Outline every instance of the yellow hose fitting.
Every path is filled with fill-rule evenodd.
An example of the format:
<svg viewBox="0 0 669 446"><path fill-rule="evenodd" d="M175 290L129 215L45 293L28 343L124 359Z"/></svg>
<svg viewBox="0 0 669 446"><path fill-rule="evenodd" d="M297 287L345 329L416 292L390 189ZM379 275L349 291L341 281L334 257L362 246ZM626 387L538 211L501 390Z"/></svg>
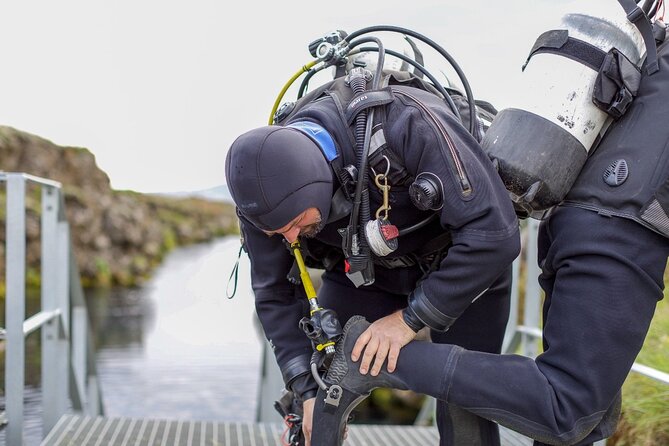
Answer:
<svg viewBox="0 0 669 446"><path fill-rule="evenodd" d="M317 345L316 347L317 351L321 351L326 348L330 346L334 346L335 344L336 343L331 341L326 343Z"/></svg>

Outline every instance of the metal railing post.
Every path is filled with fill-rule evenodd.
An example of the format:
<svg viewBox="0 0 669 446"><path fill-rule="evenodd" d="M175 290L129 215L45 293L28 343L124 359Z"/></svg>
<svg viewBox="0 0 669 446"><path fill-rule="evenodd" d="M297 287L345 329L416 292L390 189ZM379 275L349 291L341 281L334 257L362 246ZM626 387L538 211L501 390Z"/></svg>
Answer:
<svg viewBox="0 0 669 446"><path fill-rule="evenodd" d="M68 261L63 261L62 246L62 238L68 234L63 234L62 224L59 220L60 208L60 201L59 190L55 187L44 185L42 189L41 248L42 246L41 303L42 311L61 311L59 316L48 321L42 328L42 382L43 404L43 428L46 433L56 424L62 413L66 411L67 405L68 377L67 362L68 357L67 338L67 328L65 324L69 306L63 300L63 263L69 265Z"/></svg>
<svg viewBox="0 0 669 446"><path fill-rule="evenodd" d="M523 318L523 325L529 328L540 329L541 315L541 289L537 280L539 273L537 253L537 238L539 222L533 219L528 219L526 237L527 235L525 270L525 294ZM538 354L538 343L536 337L523 332L521 345L523 355L534 357Z"/></svg>
<svg viewBox="0 0 669 446"><path fill-rule="evenodd" d="M57 309L56 295L57 283L57 238L56 234L58 229L57 208L57 193L54 188L44 186L42 190L41 243L41 306L43 310L48 311ZM58 381L56 376L53 372L57 369L58 359L57 341L59 336L59 320L53 318L41 328L42 348L41 381L43 400L43 419L44 431L48 432L58 418L57 400L57 394Z"/></svg>
<svg viewBox="0 0 669 446"><path fill-rule="evenodd" d="M502 352L506 353L513 349L516 336L516 328L518 324L519 298L519 284L521 260L521 256L519 256L513 261L512 268L512 285L511 290L509 315L503 341Z"/></svg>
<svg viewBox="0 0 669 446"><path fill-rule="evenodd" d="M19 174L7 174L6 231L6 347L5 378L5 397L7 424L6 438L8 446L21 446L23 441L23 430L25 342L23 330L23 322L25 318L26 238L25 194L26 188L25 178Z"/></svg>
<svg viewBox="0 0 669 446"><path fill-rule="evenodd" d="M81 307L72 307L72 343L71 358L74 375L74 379L75 393L78 397L78 401L73 401L74 410L80 410L90 414L90 409L88 405L88 398L86 386L87 368L86 358L87 354L87 340L85 334L87 321L87 317L85 309Z"/></svg>
<svg viewBox="0 0 669 446"><path fill-rule="evenodd" d="M93 336L88 321L88 315L75 257L72 249L70 249L69 269L70 285L70 301L72 310L71 317L72 317L70 334L72 344L71 359L74 375L74 392L71 392L73 409L82 411L90 416L97 416L103 414L102 396L97 377L97 370L95 362L95 352L92 340Z"/></svg>

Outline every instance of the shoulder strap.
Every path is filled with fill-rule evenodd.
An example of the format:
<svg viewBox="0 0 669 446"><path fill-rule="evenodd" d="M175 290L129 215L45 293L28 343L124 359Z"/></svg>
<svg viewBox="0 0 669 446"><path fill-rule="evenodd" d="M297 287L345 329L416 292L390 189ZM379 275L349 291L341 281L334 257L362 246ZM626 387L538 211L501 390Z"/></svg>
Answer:
<svg viewBox="0 0 669 446"><path fill-rule="evenodd" d="M618 0L618 1L625 11L627 15L628 20L638 28L644 40L646 48L646 60L644 65L646 72L650 75L658 71L659 69L656 43L650 21L642 9L637 4L634 0Z"/></svg>
<svg viewBox="0 0 669 446"><path fill-rule="evenodd" d="M372 107L385 105L390 103L395 99L392 92L388 87L383 89L374 91L365 91L354 96L345 108L345 114L347 125L351 125L356 116L362 111Z"/></svg>
<svg viewBox="0 0 669 446"><path fill-rule="evenodd" d="M567 30L560 29L546 31L538 37L530 52L522 68L523 72L532 56L539 53L551 53L560 55L578 61L598 72L607 53L595 46L584 41L570 37Z"/></svg>
<svg viewBox="0 0 669 446"><path fill-rule="evenodd" d="M554 53L573 59L599 72L607 53L592 44L569 36L568 30L560 29L547 31L540 35L532 48L522 69L524 70L532 56L539 53ZM659 70L656 45L651 23L641 8L632 0L617 0L627 14L627 19L637 27L643 38L646 48L646 59L644 67L648 74L652 74Z"/></svg>

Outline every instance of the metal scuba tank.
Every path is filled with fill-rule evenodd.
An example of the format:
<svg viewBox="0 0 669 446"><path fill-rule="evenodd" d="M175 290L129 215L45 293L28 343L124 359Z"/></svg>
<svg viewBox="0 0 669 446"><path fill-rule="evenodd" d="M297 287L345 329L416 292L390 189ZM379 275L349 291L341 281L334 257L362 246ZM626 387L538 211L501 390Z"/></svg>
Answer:
<svg viewBox="0 0 669 446"><path fill-rule="evenodd" d="M610 2L584 2L587 10L565 14L558 29L546 32L537 40L523 69L522 76L525 92L514 97L515 104L499 112L481 143L483 148L496 165L506 187L509 191L520 217L538 217L546 210L559 203L572 186L600 132L611 120L609 115L593 103L593 94L599 70L587 59L593 55L595 60L603 54L619 51L634 65L639 66L645 50L643 37L618 3Z"/></svg>

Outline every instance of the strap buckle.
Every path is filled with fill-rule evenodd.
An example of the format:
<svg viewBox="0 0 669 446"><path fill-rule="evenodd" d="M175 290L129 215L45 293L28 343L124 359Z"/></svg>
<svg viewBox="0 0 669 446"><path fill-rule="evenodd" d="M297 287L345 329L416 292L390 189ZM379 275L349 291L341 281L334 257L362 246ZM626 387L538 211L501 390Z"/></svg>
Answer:
<svg viewBox="0 0 669 446"><path fill-rule="evenodd" d="M638 6L637 6L627 14L627 18L630 22L635 23L639 20L643 18L647 18L643 10Z"/></svg>

